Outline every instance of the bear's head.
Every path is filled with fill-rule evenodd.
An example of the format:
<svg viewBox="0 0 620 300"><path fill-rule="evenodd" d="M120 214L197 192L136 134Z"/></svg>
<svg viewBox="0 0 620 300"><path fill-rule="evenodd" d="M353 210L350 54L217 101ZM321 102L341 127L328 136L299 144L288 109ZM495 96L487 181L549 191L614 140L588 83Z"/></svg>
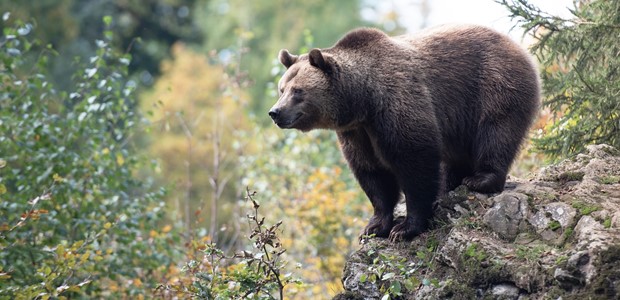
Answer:
<svg viewBox="0 0 620 300"><path fill-rule="evenodd" d="M333 79L337 66L333 56L318 49L313 49L307 54L299 56L290 54L287 50L281 50L279 54L279 60L287 69L278 84L279 98L276 104L270 109L269 114L275 124L281 128L291 128L306 131L314 129L334 129L335 123L335 100L333 90Z"/></svg>

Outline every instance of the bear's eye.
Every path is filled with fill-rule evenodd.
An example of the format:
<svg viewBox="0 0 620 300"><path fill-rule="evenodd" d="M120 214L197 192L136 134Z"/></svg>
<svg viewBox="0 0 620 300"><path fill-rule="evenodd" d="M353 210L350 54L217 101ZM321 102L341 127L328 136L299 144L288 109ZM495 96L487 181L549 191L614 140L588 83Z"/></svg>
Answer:
<svg viewBox="0 0 620 300"><path fill-rule="evenodd" d="M302 102L303 100L303 92L301 89L297 88L293 88L291 92L292 92L292 100L296 103Z"/></svg>

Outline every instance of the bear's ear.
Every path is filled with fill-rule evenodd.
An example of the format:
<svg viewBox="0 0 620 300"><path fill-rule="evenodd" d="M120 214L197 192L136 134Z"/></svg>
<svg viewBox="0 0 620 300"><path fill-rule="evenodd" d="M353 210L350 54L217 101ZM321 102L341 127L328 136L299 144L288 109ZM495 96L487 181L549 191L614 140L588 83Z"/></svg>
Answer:
<svg viewBox="0 0 620 300"><path fill-rule="evenodd" d="M326 72L331 72L331 67L329 63L328 62L327 57L324 56L320 49L315 48L310 51L308 55L309 57L309 61L311 65L320 69Z"/></svg>
<svg viewBox="0 0 620 300"><path fill-rule="evenodd" d="M294 55L291 55L286 49L282 49L279 53L279 59L280 61L287 69L298 60L298 56Z"/></svg>

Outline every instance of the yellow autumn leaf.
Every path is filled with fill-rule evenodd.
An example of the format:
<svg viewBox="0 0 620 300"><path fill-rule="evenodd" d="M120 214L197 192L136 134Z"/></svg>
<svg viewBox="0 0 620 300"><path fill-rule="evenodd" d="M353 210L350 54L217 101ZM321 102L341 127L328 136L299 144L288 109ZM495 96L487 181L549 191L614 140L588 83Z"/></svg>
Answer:
<svg viewBox="0 0 620 300"><path fill-rule="evenodd" d="M116 161L119 166L122 166L123 165L125 161L123 156L121 155L123 154L118 153L116 156Z"/></svg>
<svg viewBox="0 0 620 300"><path fill-rule="evenodd" d="M90 251L86 251L81 257L80 260L83 264L87 259L88 261L88 259L90 255Z"/></svg>
<svg viewBox="0 0 620 300"><path fill-rule="evenodd" d="M67 289L65 290L68 292L79 292L81 290L79 286L71 286Z"/></svg>
<svg viewBox="0 0 620 300"><path fill-rule="evenodd" d="M172 227L171 225L167 225L163 227L162 230L163 233L167 233L171 231Z"/></svg>
<svg viewBox="0 0 620 300"><path fill-rule="evenodd" d="M109 148L105 148L100 152L103 152L101 153L105 155L109 154L110 151Z"/></svg>
<svg viewBox="0 0 620 300"><path fill-rule="evenodd" d="M58 245L56 249L56 254L60 257L64 257L65 251L65 247L62 245Z"/></svg>
<svg viewBox="0 0 620 300"><path fill-rule="evenodd" d="M142 285L142 281L138 278L136 278L133 282L133 284L137 287L143 286Z"/></svg>
<svg viewBox="0 0 620 300"><path fill-rule="evenodd" d="M81 247L84 243L84 240L78 240L80 241L76 241L72 246L71 249L74 251Z"/></svg>
<svg viewBox="0 0 620 300"><path fill-rule="evenodd" d="M104 228L106 229L110 229L112 227L112 223L108 222L104 224Z"/></svg>
<svg viewBox="0 0 620 300"><path fill-rule="evenodd" d="M56 173L55 174L54 172L53 177L54 182L63 182L65 179L63 177Z"/></svg>

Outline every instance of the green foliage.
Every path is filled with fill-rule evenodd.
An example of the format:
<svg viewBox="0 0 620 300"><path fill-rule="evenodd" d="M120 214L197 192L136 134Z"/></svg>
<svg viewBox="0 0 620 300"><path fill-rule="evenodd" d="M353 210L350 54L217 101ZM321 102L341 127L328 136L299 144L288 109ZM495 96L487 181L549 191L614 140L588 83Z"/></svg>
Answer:
<svg viewBox="0 0 620 300"><path fill-rule="evenodd" d="M565 19L547 14L525 0L503 0L498 2L508 8L513 18L517 18L522 27L536 38L532 50L541 62L543 87L544 103L553 113L554 121L535 140L536 147L553 158L563 157L581 152L587 144L606 143L616 147L620 147L620 103L617 98L620 93L620 62L618 38L620 31L620 1L611 1L599 0L575 2L575 7L571 10L572 18Z"/></svg>
<svg viewBox="0 0 620 300"><path fill-rule="evenodd" d="M563 235L565 240L567 240L572 237L574 233L574 229L569 227L565 230Z"/></svg>
<svg viewBox="0 0 620 300"><path fill-rule="evenodd" d="M416 251L416 252L415 256L420 260L423 266L428 268L433 269L433 263L436 251L438 247L438 242L435 238L431 237L427 242L427 243L426 247L425 247L420 250Z"/></svg>
<svg viewBox="0 0 620 300"><path fill-rule="evenodd" d="M368 269L368 275L363 273L359 280L363 283L367 281L375 283L380 285L380 290L385 293L382 299L390 299L390 297L397 297L402 295L403 287L412 290L421 284L420 280L417 276L413 276L413 274L417 269L417 265L413 262L406 264L407 258L391 256L381 253L379 253L373 261L373 263ZM369 253L369 255L373 255L375 253Z"/></svg>
<svg viewBox="0 0 620 300"><path fill-rule="evenodd" d="M150 236L148 231L157 228L163 214L163 204L158 200L164 191L151 189L146 183L135 180L132 173L145 161L137 156L129 140L137 131L141 121L132 109L135 105L132 95L135 85L126 79L130 56L116 52L108 46L112 32L104 32L105 39L96 41L96 55L89 57L72 78L74 88L69 92L56 91L46 75L46 66L55 59L55 51L27 37L34 28L32 24L15 21L12 26L5 26L0 41L0 166L0 273L0 298L34 299L89 297L115 298L121 295L139 297L155 286L156 274L172 262L174 252L169 243L176 241L173 235ZM4 14L4 25L11 23L10 15ZM39 57L33 62L25 58L33 54Z"/></svg>
<svg viewBox="0 0 620 300"><path fill-rule="evenodd" d="M551 220L553 221L549 222L548 227L550 230L554 231L562 227L559 221L555 220Z"/></svg>
<svg viewBox="0 0 620 300"><path fill-rule="evenodd" d="M145 84L150 85L154 77L159 75L160 62L169 56L170 45L181 39L187 43L199 43L203 35L193 20L193 8L199 0L151 0L129 1L107 0L38 0L36 1L2 1L2 8L13 13L19 19L32 21L42 25L34 34L36 38L58 50L59 54L50 65L50 70L56 76L47 79L65 89L72 85L70 78L76 70L76 65L72 64L74 56L87 57L94 55L98 48L92 46L91 41L98 39L103 28L109 28L115 32L114 37L109 42L111 48L129 52L134 56L129 67L129 76L135 78ZM109 16L109 22L105 22L105 16Z"/></svg>
<svg viewBox="0 0 620 300"><path fill-rule="evenodd" d="M603 224L604 228L611 228L612 224L612 220L611 217L608 217L604 219Z"/></svg>
<svg viewBox="0 0 620 300"><path fill-rule="evenodd" d="M558 176L558 180L561 182L579 181L583 180L584 175L586 174L582 171L570 171L562 173Z"/></svg>
<svg viewBox="0 0 620 300"><path fill-rule="evenodd" d="M482 248L481 250L479 245L475 243L470 243L463 254L465 258L470 258L477 263L479 263L485 260L488 256L484 251Z"/></svg>
<svg viewBox="0 0 620 300"><path fill-rule="evenodd" d="M545 251L547 251L546 247L543 245L526 246L522 245L517 245L516 252L516 256L519 258L524 259L528 261L534 261L538 260Z"/></svg>
<svg viewBox="0 0 620 300"><path fill-rule="evenodd" d="M571 204L573 208L577 209L577 210L580 215L588 215L595 211L597 211L601 209L601 207L597 204L591 204L584 202L580 201L576 201Z"/></svg>
<svg viewBox="0 0 620 300"><path fill-rule="evenodd" d="M613 184L620 183L620 176L609 175L609 176L602 177L601 180L600 178L602 184Z"/></svg>
<svg viewBox="0 0 620 300"><path fill-rule="evenodd" d="M290 284L300 285L301 281L293 277L292 273L285 273L287 263L283 255L286 251L280 239L282 221L270 226L266 225L264 217L259 216L259 204L254 198L255 192L246 191L246 198L252 205L253 212L247 216L252 233L248 236L253 249L240 251L231 256L226 256L224 252L212 243L208 243L203 251L204 259L200 261L192 260L184 266L183 271L192 278L189 283L178 282L171 285L157 287L162 296L180 296L204 299L284 299L285 287Z"/></svg>
<svg viewBox="0 0 620 300"><path fill-rule="evenodd" d="M430 239L427 243L427 247L423 248L415 253L415 259L409 259L406 257L386 254L381 252L377 249L372 249L368 251L367 255L374 258L366 273L360 276L360 282L363 283L368 281L379 285L380 289L384 294L382 299L396 299L406 293L406 291L413 291L422 285L427 286L431 285L438 286L438 280L429 278L424 272L433 269L433 263L438 244L435 239Z"/></svg>

